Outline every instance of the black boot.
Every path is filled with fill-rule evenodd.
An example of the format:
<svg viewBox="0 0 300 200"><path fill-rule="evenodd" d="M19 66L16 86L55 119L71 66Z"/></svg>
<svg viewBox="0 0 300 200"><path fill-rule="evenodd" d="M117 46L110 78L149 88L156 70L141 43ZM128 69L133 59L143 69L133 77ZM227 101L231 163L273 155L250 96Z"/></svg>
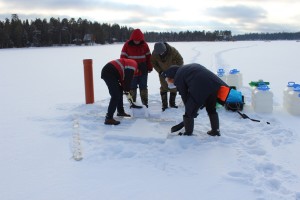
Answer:
<svg viewBox="0 0 300 200"><path fill-rule="evenodd" d="M162 105L162 111L165 111L168 107L168 101L167 92L161 92L160 95L161 95Z"/></svg>
<svg viewBox="0 0 300 200"><path fill-rule="evenodd" d="M148 89L140 89L140 95L143 106L144 104L148 109Z"/></svg>
<svg viewBox="0 0 300 200"><path fill-rule="evenodd" d="M180 132L178 135L182 135L191 136L193 132L194 126L194 118L192 117L188 117L185 115L183 115L183 121L185 129L185 132L183 133Z"/></svg>
<svg viewBox="0 0 300 200"><path fill-rule="evenodd" d="M210 114L208 115L210 120L211 125L211 129L213 130L208 131L207 134L211 136L220 136L219 124L219 120L217 112L216 114Z"/></svg>
<svg viewBox="0 0 300 200"><path fill-rule="evenodd" d="M178 105L177 107L175 100L176 102L176 97L177 93L175 92L170 92L169 104L171 108L178 108Z"/></svg>
<svg viewBox="0 0 300 200"><path fill-rule="evenodd" d="M117 116L122 117L130 117L132 116L124 112L122 113L120 113L118 111Z"/></svg>
<svg viewBox="0 0 300 200"><path fill-rule="evenodd" d="M130 117L132 116L126 113L125 112L124 107L120 107L122 108L117 108L117 116L124 117Z"/></svg>

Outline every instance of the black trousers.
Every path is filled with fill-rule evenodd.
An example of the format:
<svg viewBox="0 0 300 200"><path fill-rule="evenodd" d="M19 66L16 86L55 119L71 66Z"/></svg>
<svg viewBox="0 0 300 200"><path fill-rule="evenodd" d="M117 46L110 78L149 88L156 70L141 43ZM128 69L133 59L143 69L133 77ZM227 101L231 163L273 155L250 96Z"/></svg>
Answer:
<svg viewBox="0 0 300 200"><path fill-rule="evenodd" d="M118 73L112 64L108 63L110 64L105 65L102 70L101 77L105 82L107 86L111 97L108 108L106 117L109 119L113 118L113 116L116 110L121 113L124 112L123 101L123 90L119 82L119 77Z"/></svg>
<svg viewBox="0 0 300 200"><path fill-rule="evenodd" d="M204 107L205 107L208 114L208 115L212 114L216 114L217 113L216 110L217 96L217 92L209 95L205 101L205 105L204 106L200 106L195 103L190 103L189 105L185 105L185 116L190 117L196 118L198 115L198 111Z"/></svg>
<svg viewBox="0 0 300 200"><path fill-rule="evenodd" d="M215 114L217 113L216 110L217 97L217 93L214 93L212 94L206 99L205 104L206 110L209 115L211 114Z"/></svg>

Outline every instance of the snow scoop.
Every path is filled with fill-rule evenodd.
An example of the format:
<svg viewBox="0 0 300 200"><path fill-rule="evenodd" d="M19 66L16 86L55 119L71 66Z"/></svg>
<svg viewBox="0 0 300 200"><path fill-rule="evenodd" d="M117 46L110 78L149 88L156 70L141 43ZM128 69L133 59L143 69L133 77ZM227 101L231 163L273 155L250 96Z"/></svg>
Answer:
<svg viewBox="0 0 300 200"><path fill-rule="evenodd" d="M251 121L258 122L262 122L259 120L251 118L244 113L242 113L239 111L237 111L240 116L244 119L250 119ZM270 122L265 122L268 124L270 124Z"/></svg>
<svg viewBox="0 0 300 200"><path fill-rule="evenodd" d="M135 108L140 109L144 107L140 106L139 106L135 104L132 97L130 93L126 93L126 95L127 99L130 104L130 108Z"/></svg>
<svg viewBox="0 0 300 200"><path fill-rule="evenodd" d="M181 130L184 126L184 122L183 121L181 122L180 123L176 125L171 128L171 133Z"/></svg>

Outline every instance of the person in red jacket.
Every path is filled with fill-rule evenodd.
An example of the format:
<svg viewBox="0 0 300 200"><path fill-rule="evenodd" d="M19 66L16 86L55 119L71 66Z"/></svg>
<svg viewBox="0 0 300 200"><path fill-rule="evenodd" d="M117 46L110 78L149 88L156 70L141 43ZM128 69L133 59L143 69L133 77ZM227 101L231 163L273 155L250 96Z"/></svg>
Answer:
<svg viewBox="0 0 300 200"><path fill-rule="evenodd" d="M135 72L131 87L130 93L132 97L134 102L136 101L137 92L137 88L139 87L141 100L142 104L148 107L148 89L147 87L148 75L153 69L151 62L150 63L151 53L149 47L144 38L144 34L142 33L140 29L135 29L132 33L129 40L125 42L122 49L120 58L125 58L132 59L136 61L138 65L138 70Z"/></svg>
<svg viewBox="0 0 300 200"><path fill-rule="evenodd" d="M121 122L116 120L112 117L117 109L117 116L126 117L130 117L130 115L125 112L123 104L123 91L126 95L130 90L130 87L134 74L137 69L137 64L135 60L122 58L120 59L113 60L108 63L102 68L101 77L105 82L108 88L111 97L108 108L104 124L109 125L117 125Z"/></svg>

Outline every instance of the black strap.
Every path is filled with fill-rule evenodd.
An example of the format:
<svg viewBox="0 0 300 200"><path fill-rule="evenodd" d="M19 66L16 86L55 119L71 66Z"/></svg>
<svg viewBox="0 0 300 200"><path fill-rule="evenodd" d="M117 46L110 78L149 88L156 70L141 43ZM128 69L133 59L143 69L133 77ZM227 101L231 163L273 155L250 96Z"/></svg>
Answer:
<svg viewBox="0 0 300 200"><path fill-rule="evenodd" d="M260 120L255 119L251 118L244 113L242 113L239 111L237 111L240 116L244 119L250 119L251 121L260 122ZM268 124L270 124L270 122L265 122Z"/></svg>
<svg viewBox="0 0 300 200"><path fill-rule="evenodd" d="M233 103L225 103L225 108L228 110L236 111L244 109L243 108L243 103L235 102Z"/></svg>

